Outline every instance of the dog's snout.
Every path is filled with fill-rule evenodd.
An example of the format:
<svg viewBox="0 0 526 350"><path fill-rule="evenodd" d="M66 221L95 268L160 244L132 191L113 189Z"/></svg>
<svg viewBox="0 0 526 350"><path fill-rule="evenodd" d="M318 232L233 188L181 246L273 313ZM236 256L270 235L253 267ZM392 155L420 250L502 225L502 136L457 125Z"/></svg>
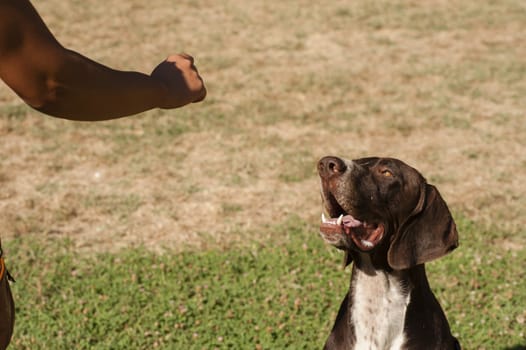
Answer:
<svg viewBox="0 0 526 350"><path fill-rule="evenodd" d="M347 166L343 160L337 157L328 156L321 159L318 163L318 169L319 175L323 178L328 177L335 174L342 173L346 170Z"/></svg>

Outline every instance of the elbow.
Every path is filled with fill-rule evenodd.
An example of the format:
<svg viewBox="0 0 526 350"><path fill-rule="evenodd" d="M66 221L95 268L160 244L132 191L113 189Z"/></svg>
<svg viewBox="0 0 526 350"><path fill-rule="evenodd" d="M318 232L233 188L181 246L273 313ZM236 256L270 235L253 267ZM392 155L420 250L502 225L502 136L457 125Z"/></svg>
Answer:
<svg viewBox="0 0 526 350"><path fill-rule="evenodd" d="M60 77L64 75L65 67L67 67L67 58L61 50L53 56L49 55L45 63L31 63L27 64L15 74L6 81L25 103L37 110L53 116L57 116L54 110L61 106L64 93L64 83Z"/></svg>
<svg viewBox="0 0 526 350"><path fill-rule="evenodd" d="M25 93L20 94L21 98L30 106L35 109L46 113L45 111L52 109L52 106L56 105L58 101L58 84L48 79L42 79L45 80L36 84Z"/></svg>
<svg viewBox="0 0 526 350"><path fill-rule="evenodd" d="M25 103L32 108L40 112L53 117L76 120L68 109L68 105L65 101L65 88L59 84L54 80L48 79L37 86L31 93L24 96L21 96Z"/></svg>
<svg viewBox="0 0 526 350"><path fill-rule="evenodd" d="M2 77L6 84L11 87L14 92L27 104L33 108L39 110L53 104L57 103L59 92L59 85L55 79L51 78L46 74L31 72L18 71L12 76L8 76Z"/></svg>
<svg viewBox="0 0 526 350"><path fill-rule="evenodd" d="M29 106L38 111L47 115L54 117L69 119L75 119L69 114L71 114L67 109L67 104L64 103L63 98L64 93L60 86L54 83L48 82L45 87L37 94L32 97L31 100L27 100L25 101Z"/></svg>

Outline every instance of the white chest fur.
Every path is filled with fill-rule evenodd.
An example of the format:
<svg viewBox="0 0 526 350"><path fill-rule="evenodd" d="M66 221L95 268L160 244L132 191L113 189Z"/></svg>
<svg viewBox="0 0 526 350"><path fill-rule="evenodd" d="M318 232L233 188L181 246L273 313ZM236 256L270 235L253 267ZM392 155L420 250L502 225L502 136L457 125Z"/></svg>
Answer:
<svg viewBox="0 0 526 350"><path fill-rule="evenodd" d="M404 321L407 307L410 297L397 276L388 274L384 271L374 270L368 256L364 255L362 269L354 269L353 302L351 312L352 322L355 328L356 343L354 349L359 350L401 350L404 343Z"/></svg>

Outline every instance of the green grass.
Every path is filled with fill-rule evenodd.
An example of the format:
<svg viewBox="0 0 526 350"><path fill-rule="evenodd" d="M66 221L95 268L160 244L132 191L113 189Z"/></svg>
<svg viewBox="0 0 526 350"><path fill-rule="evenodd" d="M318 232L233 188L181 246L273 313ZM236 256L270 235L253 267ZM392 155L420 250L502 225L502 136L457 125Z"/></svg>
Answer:
<svg viewBox="0 0 526 350"><path fill-rule="evenodd" d="M450 256L428 265L429 279L464 349L526 350L526 234L524 222L526 162L524 158L526 74L524 35L526 20L524 1L378 1L335 2L231 1L140 2L134 1L89 2L48 0L34 4L62 44L116 69L148 71L169 52L187 51L193 55L209 91L205 102L176 110L153 110L136 117L98 123L79 123L45 117L33 111L6 88L0 87L0 231L10 268L19 282L12 286L17 303L17 324L12 349L208 349L212 348L319 349L327 337L348 284L349 270L340 269L341 253L321 242L314 222L320 206L315 168L317 158L330 154L353 158L373 155L397 157L420 169L425 177L439 188L451 209L475 220L458 219L461 247ZM171 246L162 255L137 247L115 252L127 242L145 242L153 250ZM303 216L272 227L288 213L299 213ZM254 242L238 243L254 236Z"/></svg>
<svg viewBox="0 0 526 350"><path fill-rule="evenodd" d="M156 254L141 248L124 250L115 254L106 253L93 255L77 254L69 242L28 236L4 242L9 251L8 263L17 280L13 287L17 308L16 329L12 349L208 349L216 348L249 349L320 349L329 333L341 300L348 286L349 271L340 269L341 253L323 243L316 233L316 228L296 217L273 229L284 238L284 245L256 244L222 250ZM465 349L525 349L526 292L525 277L526 253L524 249L510 252L498 247L495 240L506 236L501 233L482 231L470 221L460 218L457 222L462 239L460 248L448 257L427 265L431 285L447 314L454 334L460 338Z"/></svg>

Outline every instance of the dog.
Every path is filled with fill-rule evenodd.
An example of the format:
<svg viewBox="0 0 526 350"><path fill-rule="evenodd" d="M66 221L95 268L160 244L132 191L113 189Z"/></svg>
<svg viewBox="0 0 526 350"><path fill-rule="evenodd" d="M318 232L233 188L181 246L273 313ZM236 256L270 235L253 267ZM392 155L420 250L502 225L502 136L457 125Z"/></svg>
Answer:
<svg viewBox="0 0 526 350"><path fill-rule="evenodd" d="M350 160L329 156L318 161L318 170L321 181L321 195L326 215L322 214L320 233L325 241L345 252L345 266L353 262L350 288L341 305L333 328L324 346L326 350L346 349L367 350L455 350L460 349L459 342L451 333L445 314L430 288L425 271L425 263L448 254L458 246L458 235L455 223L447 206L436 188L428 183L418 171L398 159L373 157Z"/></svg>

